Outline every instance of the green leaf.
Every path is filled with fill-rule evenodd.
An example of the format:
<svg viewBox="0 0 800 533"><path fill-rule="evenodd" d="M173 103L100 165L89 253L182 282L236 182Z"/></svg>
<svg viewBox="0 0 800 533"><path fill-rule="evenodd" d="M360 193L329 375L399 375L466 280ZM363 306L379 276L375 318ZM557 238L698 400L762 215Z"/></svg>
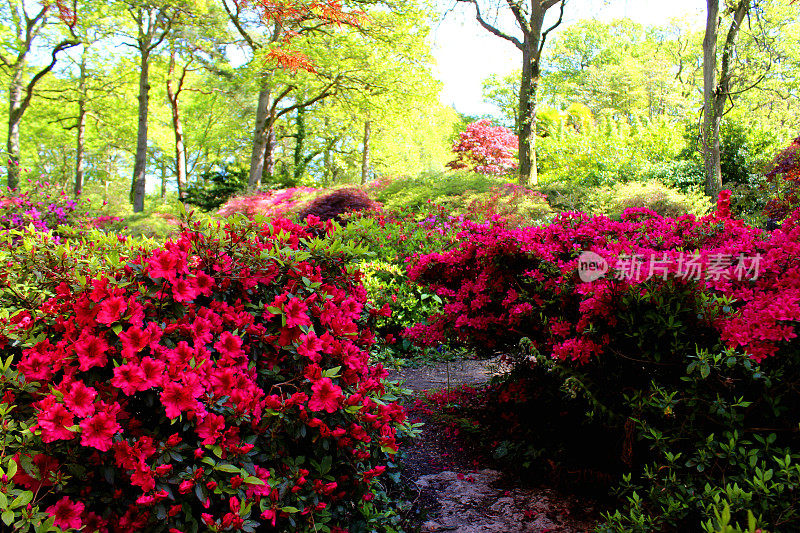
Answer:
<svg viewBox="0 0 800 533"><path fill-rule="evenodd" d="M253 476L248 476L244 478L244 482L245 484L256 485L263 485L265 484L263 480L257 477Z"/></svg>
<svg viewBox="0 0 800 533"><path fill-rule="evenodd" d="M299 509L291 506L285 506L287 507L282 507L281 511L288 513L295 513L299 512Z"/></svg>
<svg viewBox="0 0 800 533"><path fill-rule="evenodd" d="M7 526L11 526L14 520L15 515L13 511L9 510L8 510L4 512L0 518Z"/></svg>
<svg viewBox="0 0 800 533"><path fill-rule="evenodd" d="M10 478L13 478L17 472L18 469L17 464L14 460L15 459L10 459L9 463L7 467L6 475Z"/></svg>
<svg viewBox="0 0 800 533"><path fill-rule="evenodd" d="M216 470L229 473L240 473L240 469L237 467L231 464L222 464L217 466L216 465L215 470Z"/></svg>
<svg viewBox="0 0 800 533"><path fill-rule="evenodd" d="M25 506L33 500L33 493L30 491L25 491L15 498L10 505L8 509L12 509Z"/></svg>
<svg viewBox="0 0 800 533"><path fill-rule="evenodd" d="M331 378L332 377L338 377L340 371L342 367L341 366L337 366L326 370L322 372L322 376Z"/></svg>
<svg viewBox="0 0 800 533"><path fill-rule="evenodd" d="M332 457L330 456L325 456L321 463L320 464L320 472L322 475L326 474L330 471L332 464Z"/></svg>

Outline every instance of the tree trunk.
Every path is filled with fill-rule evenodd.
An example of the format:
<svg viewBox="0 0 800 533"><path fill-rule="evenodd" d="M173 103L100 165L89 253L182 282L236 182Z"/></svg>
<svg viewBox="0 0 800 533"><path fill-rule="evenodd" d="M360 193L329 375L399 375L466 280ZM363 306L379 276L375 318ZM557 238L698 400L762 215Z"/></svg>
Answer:
<svg viewBox="0 0 800 533"><path fill-rule="evenodd" d="M275 150L277 146L277 142L276 133L274 127L274 120L269 120L268 125L267 140L265 150L264 168L262 178L263 182L272 182L275 172Z"/></svg>
<svg viewBox="0 0 800 533"><path fill-rule="evenodd" d="M369 174L370 154L371 121L367 120L364 126L363 148L362 155L361 184L363 185L367 183Z"/></svg>
<svg viewBox="0 0 800 533"><path fill-rule="evenodd" d="M304 170L304 156L303 158L304 142L306 137L305 120L304 122L305 108L297 108L295 140L293 163L293 181L296 183L301 180Z"/></svg>
<svg viewBox="0 0 800 533"><path fill-rule="evenodd" d="M20 168L20 124L23 112L22 107L22 70L21 68L15 72L9 85L9 113L7 139L7 150L8 154L7 169L8 173L7 178L9 188L15 189L19 186Z"/></svg>
<svg viewBox="0 0 800 533"><path fill-rule="evenodd" d="M705 35L703 43L704 59L703 67L704 87L704 116L702 136L702 140L705 174L705 191L707 195L716 200L722 187L721 175L719 133L721 116L716 114L716 92L718 88L716 81L717 46L719 15L719 0L707 0L707 22Z"/></svg>
<svg viewBox="0 0 800 533"><path fill-rule="evenodd" d="M163 161L160 165L161 175L161 196L162 200L165 199L167 190L167 166Z"/></svg>
<svg viewBox="0 0 800 533"><path fill-rule="evenodd" d="M522 43L523 64L519 98L519 108L520 122L518 135L519 139L520 185L538 185L538 177L536 147L536 135L537 119L536 114L538 86L540 81L540 61L542 37L542 29L546 12L549 7L545 7L538 1L532 1L529 30L524 32L524 39Z"/></svg>
<svg viewBox="0 0 800 533"><path fill-rule="evenodd" d="M141 55L139 93L137 144L131 191L134 212L142 212L144 208L144 203L146 179L148 121L149 95L149 52L147 46L140 46Z"/></svg>
<svg viewBox="0 0 800 533"><path fill-rule="evenodd" d="M86 60L84 55L81 60L80 69L79 95L78 104L78 115L76 145L76 160L74 190L74 194L77 198L83 190L84 176L85 131L86 123Z"/></svg>
<svg viewBox="0 0 800 533"><path fill-rule="evenodd" d="M269 81L269 75L265 75L265 79L258 96L258 101L253 138L253 145L251 155L251 160L248 184L248 189L252 191L257 188L263 177L267 146L269 143L269 134L271 129L270 118L269 114L271 105L271 89Z"/></svg>
<svg viewBox="0 0 800 533"><path fill-rule="evenodd" d="M181 88L181 84L177 87L177 91L173 91L172 86L172 77L174 73L175 59L175 52L173 48L170 58L169 70L166 84L167 94L171 109L175 142L175 151L176 175L179 199L184 199L187 173L186 154L183 129L179 106L179 100Z"/></svg>
<svg viewBox="0 0 800 533"><path fill-rule="evenodd" d="M703 44L704 54L704 100L703 145L704 164L706 173L705 188L706 194L716 201L722 188L720 136L720 128L726 101L731 93L731 59L734 53L739 31L750 6L749 0L739 0L733 12L733 17L725 39L718 80L716 80L717 52L717 45L719 26L719 0L707 0L708 7L706 33Z"/></svg>

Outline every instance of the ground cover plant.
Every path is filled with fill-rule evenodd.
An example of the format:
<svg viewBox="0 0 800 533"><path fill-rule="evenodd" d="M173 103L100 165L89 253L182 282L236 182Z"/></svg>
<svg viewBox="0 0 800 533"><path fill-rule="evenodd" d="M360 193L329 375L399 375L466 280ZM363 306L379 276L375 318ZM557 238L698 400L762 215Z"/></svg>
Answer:
<svg viewBox="0 0 800 533"><path fill-rule="evenodd" d="M390 528L396 510L387 504L386 487L381 480L397 449L397 431L405 426L405 414L385 389L381 365L369 365L367 350L374 340L365 322L372 312L363 289L346 267L352 248L310 240L310 228L280 218L269 223L232 222L203 229L198 223L156 249L132 251L129 259L87 278L67 269L58 281L54 294L35 309L22 309L4 322L2 414L4 427L2 499L10 503L2 521L14 528L44 522L44 527L159 531L236 530L368 530L380 524Z"/></svg>

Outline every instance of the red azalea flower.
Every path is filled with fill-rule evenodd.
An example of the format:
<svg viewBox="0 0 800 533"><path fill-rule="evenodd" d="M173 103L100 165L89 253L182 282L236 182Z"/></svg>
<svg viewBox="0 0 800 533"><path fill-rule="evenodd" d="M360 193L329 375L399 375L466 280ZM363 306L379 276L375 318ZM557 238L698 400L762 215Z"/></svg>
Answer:
<svg viewBox="0 0 800 533"><path fill-rule="evenodd" d="M215 279L204 272L201 271L196 274L195 282L198 292L202 295L209 296L212 294L215 283Z"/></svg>
<svg viewBox="0 0 800 533"><path fill-rule="evenodd" d="M102 411L89 418L81 421L80 426L82 430L81 441L81 445L89 447L93 447L101 451L108 451L112 445L112 438L116 432L121 431L121 427L116 421L115 415Z"/></svg>
<svg viewBox="0 0 800 533"><path fill-rule="evenodd" d="M188 388L178 383L172 382L168 382L165 386L163 391L160 396L163 405L164 405L167 417L171 419L177 418L183 412L195 408L197 402Z"/></svg>
<svg viewBox="0 0 800 533"><path fill-rule="evenodd" d="M127 309L127 305L124 298L118 296L104 300L100 305L96 320L103 324L109 325L119 320Z"/></svg>
<svg viewBox="0 0 800 533"><path fill-rule="evenodd" d="M153 258L148 261L148 274L153 278L158 278L173 279L176 274L176 269L178 262L178 258L171 252L162 250L153 256Z"/></svg>
<svg viewBox="0 0 800 533"><path fill-rule="evenodd" d="M93 402L97 395L96 390L86 386L81 380L71 383L69 391L64 396L64 401L67 407L76 415L84 418L92 415L95 409Z"/></svg>
<svg viewBox="0 0 800 533"><path fill-rule="evenodd" d="M216 444L217 440L221 437L225 429L225 420L223 416L209 413L197 427L197 435L203 439L202 444L207 445Z"/></svg>
<svg viewBox="0 0 800 533"><path fill-rule="evenodd" d="M79 362L79 370L86 371L94 367L104 367L107 363L107 354L109 347L103 336L96 336L90 333L82 333L75 347Z"/></svg>
<svg viewBox="0 0 800 533"><path fill-rule="evenodd" d="M177 302L188 302L193 300L197 295L197 290L189 280L182 278L173 283L173 299Z"/></svg>
<svg viewBox="0 0 800 533"><path fill-rule="evenodd" d="M329 413L333 413L338 409L340 400L343 396L341 388L333 384L330 378L325 377L316 382L312 387L313 394L308 404L309 408L315 411L325 411Z"/></svg>
<svg viewBox="0 0 800 533"><path fill-rule="evenodd" d="M76 435L67 428L74 425L74 416L61 404L56 402L50 397L49 405L43 406L43 410L38 414L38 424L42 431L42 438L43 442L47 443L59 440L70 440ZM48 401L46 399L43 403Z"/></svg>
<svg viewBox="0 0 800 533"><path fill-rule="evenodd" d="M313 362L319 362L321 359L320 350L322 350L323 344L313 331L309 331L309 333L300 337L300 343L297 347L297 353L308 358Z"/></svg>
<svg viewBox="0 0 800 533"><path fill-rule="evenodd" d="M144 357L140 363L140 367L144 375L146 389L162 385L161 384L165 367L165 363L162 361L154 359L150 357Z"/></svg>
<svg viewBox="0 0 800 533"><path fill-rule="evenodd" d="M307 314L308 309L306 304L300 298L292 298L284 306L283 311L286 318L286 326L290 328L303 325L307 326L311 326L311 321Z"/></svg>
<svg viewBox="0 0 800 533"><path fill-rule="evenodd" d="M150 335L141 329L136 327L130 327L119 336L123 346L122 356L126 359L130 359L150 343Z"/></svg>
<svg viewBox="0 0 800 533"><path fill-rule="evenodd" d="M235 358L245 355L241 348L242 348L242 339L238 336L234 335L227 331L224 331L221 335L219 341L214 344L214 348L222 355L223 355Z"/></svg>
<svg viewBox="0 0 800 533"><path fill-rule="evenodd" d="M101 516L93 512L87 512L83 517L84 531L88 532L101 531L107 531L106 527L107 523Z"/></svg>
<svg viewBox="0 0 800 533"><path fill-rule="evenodd" d="M130 362L113 369L114 376L110 381L112 385L118 388L125 394L129 396L134 394L138 391L149 389L146 376L144 371L138 363Z"/></svg>
<svg viewBox="0 0 800 533"><path fill-rule="evenodd" d="M46 510L47 513L55 518L54 524L63 529L80 529L82 526L81 515L85 508L84 504L80 502L72 502L68 496L64 496L57 503Z"/></svg>

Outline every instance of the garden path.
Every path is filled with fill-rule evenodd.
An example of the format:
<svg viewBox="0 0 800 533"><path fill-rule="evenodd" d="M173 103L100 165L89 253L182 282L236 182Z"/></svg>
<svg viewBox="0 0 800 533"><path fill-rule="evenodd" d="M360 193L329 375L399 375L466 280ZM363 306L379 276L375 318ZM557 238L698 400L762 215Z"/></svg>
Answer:
<svg viewBox="0 0 800 533"><path fill-rule="evenodd" d="M412 418L426 423L419 438L406 450L403 466L403 475L415 497L416 525L420 533L454 532L459 533L574 533L590 531L595 511L584 503L559 493L551 488L531 486L513 474L485 467L491 462L484 457L476 444L461 438L424 416L414 413ZM499 369L495 359L486 361L464 360L418 368L406 368L390 372L390 379L405 381L405 387L414 391L417 399L426 391L485 383Z"/></svg>

